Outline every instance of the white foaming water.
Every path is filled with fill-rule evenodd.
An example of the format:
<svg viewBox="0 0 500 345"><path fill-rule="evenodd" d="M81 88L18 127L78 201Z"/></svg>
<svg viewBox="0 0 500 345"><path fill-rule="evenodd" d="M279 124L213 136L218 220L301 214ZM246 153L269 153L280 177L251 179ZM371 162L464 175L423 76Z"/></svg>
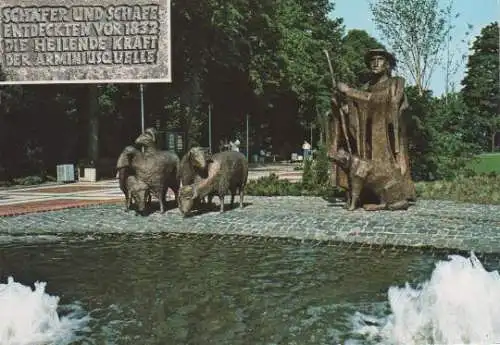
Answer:
<svg viewBox="0 0 500 345"><path fill-rule="evenodd" d="M408 283L402 288L393 286L389 288L388 295L389 303L392 314L387 317L375 317L356 313L353 317L354 332L373 344L398 345L443 344L488 344L500 343L500 276L498 271L488 272L472 252L469 258L456 255L449 256L450 261L441 261L437 263L430 280L413 289ZM350 344L357 344L355 340Z"/></svg>
<svg viewBox="0 0 500 345"><path fill-rule="evenodd" d="M77 339L75 332L85 326L88 320L88 316L79 316L75 307L67 316L59 317L57 312L59 297L55 296L51 296L45 293L46 282L36 282L34 285L35 289L15 282L13 278L9 276L7 284L0 284L0 345L25 345L68 344Z"/></svg>

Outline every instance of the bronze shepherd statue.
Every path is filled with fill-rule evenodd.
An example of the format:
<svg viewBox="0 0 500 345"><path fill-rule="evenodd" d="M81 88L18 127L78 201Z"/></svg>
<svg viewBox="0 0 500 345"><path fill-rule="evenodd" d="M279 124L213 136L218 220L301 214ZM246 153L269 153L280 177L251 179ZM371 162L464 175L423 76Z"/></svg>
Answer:
<svg viewBox="0 0 500 345"><path fill-rule="evenodd" d="M414 201L416 197L414 184L411 177L408 152L408 139L406 129L407 124L403 116L403 111L409 106L404 91L405 80L401 77L392 76L392 71L396 65L396 59L392 54L382 49L372 49L365 54L365 63L371 71L371 79L359 89L352 88L341 82L335 83L336 87L332 96L332 115L330 125L330 141L329 156L333 160L332 173L332 183L347 190L348 209L353 210L359 204L363 205L372 204L385 205L386 201L380 191L385 189L387 181L397 180L397 184L391 187L396 200L391 200L396 205L379 207L364 207L368 209L388 208L393 209L407 208L407 201ZM353 190L352 172L340 163L339 156L348 155L353 163L356 159L372 167L364 182L362 191Z"/></svg>

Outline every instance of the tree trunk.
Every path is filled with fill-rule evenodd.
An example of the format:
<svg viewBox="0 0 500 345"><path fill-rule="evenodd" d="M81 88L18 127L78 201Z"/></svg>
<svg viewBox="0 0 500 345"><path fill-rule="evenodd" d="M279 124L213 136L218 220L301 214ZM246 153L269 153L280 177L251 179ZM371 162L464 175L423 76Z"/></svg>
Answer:
<svg viewBox="0 0 500 345"><path fill-rule="evenodd" d="M491 152L495 152L495 146L496 142L495 141L497 132L493 130L491 136Z"/></svg>
<svg viewBox="0 0 500 345"><path fill-rule="evenodd" d="M99 129L98 94L98 89L97 85L93 84L88 86L88 118L89 122L88 131L88 159L96 164L99 157Z"/></svg>
<svg viewBox="0 0 500 345"><path fill-rule="evenodd" d="M196 131L200 130L193 125L195 119L199 114L202 95L202 75L203 67L201 59L198 63L194 65L190 78L186 85L184 90L181 95L181 102L185 114L183 126L185 138L185 148L189 147L193 144L193 140L199 133Z"/></svg>

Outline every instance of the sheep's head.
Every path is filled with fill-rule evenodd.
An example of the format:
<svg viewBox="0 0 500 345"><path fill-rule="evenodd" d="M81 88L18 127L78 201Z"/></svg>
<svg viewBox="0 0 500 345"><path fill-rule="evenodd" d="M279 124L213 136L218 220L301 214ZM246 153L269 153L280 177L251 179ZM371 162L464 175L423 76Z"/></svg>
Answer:
<svg viewBox="0 0 500 345"><path fill-rule="evenodd" d="M189 150L188 155L189 153L189 158L193 167L198 170L202 170L206 169L207 162L204 153L200 147L194 147Z"/></svg>
<svg viewBox="0 0 500 345"><path fill-rule="evenodd" d="M194 205L195 201L197 197L197 191L195 185L188 185L186 186L182 186L179 191L178 204L179 209L182 215L186 216L192 209Z"/></svg>
<svg viewBox="0 0 500 345"><path fill-rule="evenodd" d="M148 185L142 181L138 180L136 176L128 176L126 181L128 190L129 190L132 200L135 203L137 211L142 214L145 210L146 206L146 202L149 198L150 191Z"/></svg>
<svg viewBox="0 0 500 345"><path fill-rule="evenodd" d="M146 200L148 199L149 193L149 189L141 186L142 187L132 189L131 194L132 192L132 198L134 199L137 209L138 212L142 214L145 211L146 207Z"/></svg>
<svg viewBox="0 0 500 345"><path fill-rule="evenodd" d="M149 131L143 133L136 138L135 143L137 145L148 147L156 147L156 136Z"/></svg>
<svg viewBox="0 0 500 345"><path fill-rule="evenodd" d="M155 143L156 143L157 139L157 131L154 127L150 127L144 130L145 135L146 134L149 134L152 138Z"/></svg>

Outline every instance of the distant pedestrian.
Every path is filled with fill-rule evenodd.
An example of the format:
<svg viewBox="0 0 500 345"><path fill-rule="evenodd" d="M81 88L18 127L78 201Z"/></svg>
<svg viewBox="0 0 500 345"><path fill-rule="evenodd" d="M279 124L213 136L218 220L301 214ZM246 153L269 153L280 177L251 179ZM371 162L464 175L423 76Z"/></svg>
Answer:
<svg viewBox="0 0 500 345"><path fill-rule="evenodd" d="M304 159L309 159L311 156L311 144L310 144L306 141L305 140L302 146Z"/></svg>
<svg viewBox="0 0 500 345"><path fill-rule="evenodd" d="M230 149L233 151L239 152L240 141L237 138L233 143L231 140L230 145Z"/></svg>
<svg viewBox="0 0 500 345"><path fill-rule="evenodd" d="M264 163L265 162L266 152L264 149L261 149L259 153L260 153L260 163Z"/></svg>

